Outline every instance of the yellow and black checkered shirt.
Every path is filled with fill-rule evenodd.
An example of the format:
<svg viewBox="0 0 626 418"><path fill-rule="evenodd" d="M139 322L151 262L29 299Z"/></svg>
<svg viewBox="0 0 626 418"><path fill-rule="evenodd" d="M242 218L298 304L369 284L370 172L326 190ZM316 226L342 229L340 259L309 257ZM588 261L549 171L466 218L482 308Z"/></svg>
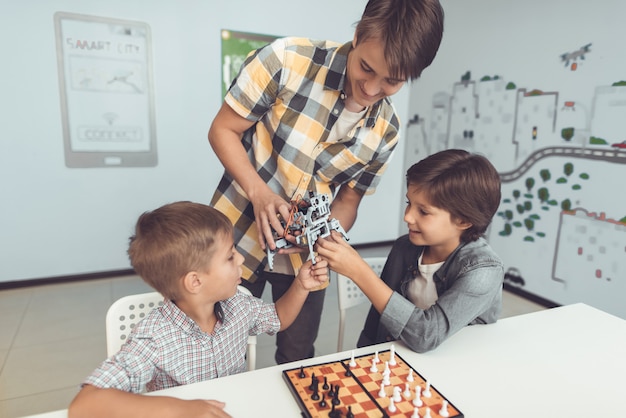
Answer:
<svg viewBox="0 0 626 418"><path fill-rule="evenodd" d="M367 109L363 117L345 138L332 142L326 142L333 125L344 108L343 92L348 54L352 45L298 38L281 38L264 47L250 53L225 97L225 102L242 117L257 123L244 133L242 141L252 163L261 177L273 191L282 196L288 201L307 194L309 190L332 195L339 186L351 187L361 194L373 194L398 141L399 121L390 100L386 98ZM266 254L260 247L252 205L241 187L225 172L210 203L230 218L234 226L234 237L237 250L244 256L243 277L251 281L264 269Z"/></svg>

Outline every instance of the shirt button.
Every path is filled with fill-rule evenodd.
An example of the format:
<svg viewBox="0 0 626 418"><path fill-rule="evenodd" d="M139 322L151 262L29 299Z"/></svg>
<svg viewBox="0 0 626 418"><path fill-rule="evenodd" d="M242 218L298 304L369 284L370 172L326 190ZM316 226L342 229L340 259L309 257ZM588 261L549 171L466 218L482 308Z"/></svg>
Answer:
<svg viewBox="0 0 626 418"><path fill-rule="evenodd" d="M333 112L336 116L338 113L338 109L334 109Z"/></svg>

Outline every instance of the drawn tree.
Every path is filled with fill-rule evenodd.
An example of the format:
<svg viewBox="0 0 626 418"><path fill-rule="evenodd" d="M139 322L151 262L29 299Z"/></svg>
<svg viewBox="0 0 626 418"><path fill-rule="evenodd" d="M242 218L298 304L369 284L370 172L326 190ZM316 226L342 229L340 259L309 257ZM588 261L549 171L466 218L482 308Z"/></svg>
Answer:
<svg viewBox="0 0 626 418"><path fill-rule="evenodd" d="M564 164L564 174L569 177L573 172L574 171L574 167L572 163L568 163Z"/></svg>
<svg viewBox="0 0 626 418"><path fill-rule="evenodd" d="M546 182L549 180L550 180L551 176L550 171L547 169L542 169L539 174L543 181Z"/></svg>
<svg viewBox="0 0 626 418"><path fill-rule="evenodd" d="M528 191L531 191L534 186L535 182L535 180L531 177L530 177L526 179L525 184Z"/></svg>
<svg viewBox="0 0 626 418"><path fill-rule="evenodd" d="M539 189L538 190L538 196L541 202L545 202L549 200L549 192L547 188L543 187Z"/></svg>
<svg viewBox="0 0 626 418"><path fill-rule="evenodd" d="M568 199L566 199L561 202L561 207L563 211L571 211L571 209L572 205L570 200Z"/></svg>

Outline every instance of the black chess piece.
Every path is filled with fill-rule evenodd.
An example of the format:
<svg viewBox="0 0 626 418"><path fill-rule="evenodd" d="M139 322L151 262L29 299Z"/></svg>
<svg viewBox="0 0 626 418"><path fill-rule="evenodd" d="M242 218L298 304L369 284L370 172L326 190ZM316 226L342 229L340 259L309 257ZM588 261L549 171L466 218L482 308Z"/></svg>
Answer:
<svg viewBox="0 0 626 418"><path fill-rule="evenodd" d="M348 411L346 415L346 418L353 418L355 417L353 413L352 414L351 406L348 406Z"/></svg>
<svg viewBox="0 0 626 418"><path fill-rule="evenodd" d="M341 418L341 414L342 415L340 410L335 409L335 405L333 403L331 411L329 413L329 418Z"/></svg>
<svg viewBox="0 0 626 418"><path fill-rule="evenodd" d="M321 408L325 408L327 405L327 404L325 400L325 396L326 395L322 394L322 398L320 402L319 401L319 405Z"/></svg>
<svg viewBox="0 0 626 418"><path fill-rule="evenodd" d="M324 376L324 382L322 387L324 390L328 390L329 388L329 386L327 376Z"/></svg>
<svg viewBox="0 0 626 418"><path fill-rule="evenodd" d="M333 395L333 397L331 403L334 405L338 405L340 404L339 393L339 389L340 389L339 385L336 385L335 388Z"/></svg>
<svg viewBox="0 0 626 418"><path fill-rule="evenodd" d="M300 369L299 376L298 374L299 378L303 378L307 376L305 375L304 371L303 366L301 366Z"/></svg>

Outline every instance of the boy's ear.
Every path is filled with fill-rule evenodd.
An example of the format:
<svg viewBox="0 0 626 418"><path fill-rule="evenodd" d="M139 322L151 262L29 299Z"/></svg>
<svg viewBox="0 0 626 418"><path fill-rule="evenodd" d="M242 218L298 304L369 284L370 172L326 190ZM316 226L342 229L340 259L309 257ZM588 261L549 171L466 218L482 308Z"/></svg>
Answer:
<svg viewBox="0 0 626 418"><path fill-rule="evenodd" d="M352 41L352 47L353 49L356 48L357 42L357 37L356 32L355 34Z"/></svg>
<svg viewBox="0 0 626 418"><path fill-rule="evenodd" d="M462 230L466 230L470 228L472 225L472 223L459 219L457 219L456 222L457 227Z"/></svg>
<svg viewBox="0 0 626 418"><path fill-rule="evenodd" d="M198 292L202 285L202 281L200 275L195 271L191 271L184 276L182 281L183 289L187 292L194 294L198 293Z"/></svg>

